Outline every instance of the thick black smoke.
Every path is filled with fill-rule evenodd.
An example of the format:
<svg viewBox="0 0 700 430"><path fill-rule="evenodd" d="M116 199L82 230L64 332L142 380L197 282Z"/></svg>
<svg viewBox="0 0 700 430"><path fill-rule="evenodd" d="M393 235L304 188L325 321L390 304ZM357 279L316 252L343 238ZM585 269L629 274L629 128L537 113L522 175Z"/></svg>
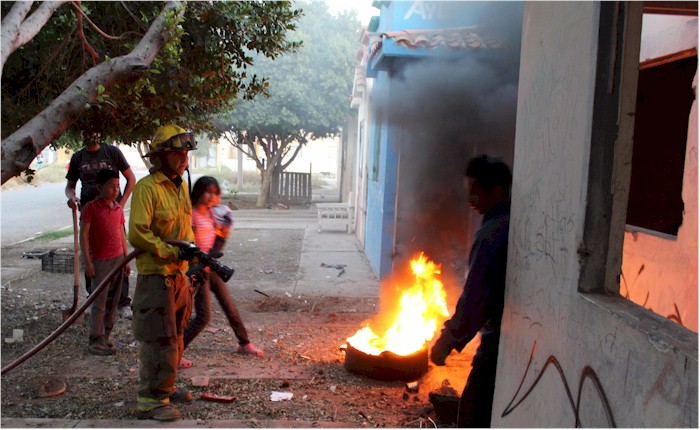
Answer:
<svg viewBox="0 0 700 430"><path fill-rule="evenodd" d="M418 251L424 251L432 260L442 263L447 284L453 284L461 288L473 231L481 219L467 207L463 181L466 164L469 158L479 153L501 156L511 167L514 144L522 10L521 4L495 2L480 4L480 24L476 31L482 36L495 38L503 43L500 49L463 50L458 57L442 58L431 57L415 60L407 60L394 70L389 87L386 91L374 93L374 112L381 112L395 132L390 142L399 152L398 200L396 245L394 251L394 266L402 265Z"/></svg>

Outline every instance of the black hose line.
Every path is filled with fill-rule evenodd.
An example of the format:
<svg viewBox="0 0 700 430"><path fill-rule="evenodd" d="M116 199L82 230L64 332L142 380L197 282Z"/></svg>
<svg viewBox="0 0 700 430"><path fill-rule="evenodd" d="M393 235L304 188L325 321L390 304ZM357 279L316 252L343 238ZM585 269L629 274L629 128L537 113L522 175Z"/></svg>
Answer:
<svg viewBox="0 0 700 430"><path fill-rule="evenodd" d="M111 284L112 278L116 275L133 259L145 251L138 249L129 254L119 266L115 267L99 285L88 297L84 303L67 319L45 339L21 356L17 358L0 370L0 376L13 369L37 353L50 343L66 330L96 299L99 294ZM182 248L193 247L191 243L180 240L169 240L165 243ZM208 262L212 260L207 254L201 253L200 257ZM232 275L233 269L223 266L224 269L229 269ZM216 262L210 263L216 265Z"/></svg>

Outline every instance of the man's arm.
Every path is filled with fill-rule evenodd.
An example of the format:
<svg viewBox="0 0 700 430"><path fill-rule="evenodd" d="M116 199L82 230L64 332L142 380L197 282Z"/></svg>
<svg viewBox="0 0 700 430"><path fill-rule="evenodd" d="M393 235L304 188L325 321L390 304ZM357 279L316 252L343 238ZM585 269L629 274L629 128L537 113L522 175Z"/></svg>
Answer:
<svg viewBox="0 0 700 430"><path fill-rule="evenodd" d="M122 173L126 179L126 183L124 191L121 198L118 202L123 208L128 201L128 200L131 195L136 182L136 178L131 168L127 168L126 170L122 171Z"/></svg>
<svg viewBox="0 0 700 430"><path fill-rule="evenodd" d="M438 365L444 365L445 360L454 348L460 352L464 347L477 333L490 317L490 310L486 305L490 293L495 284L494 271L496 264L493 250L483 246L483 241L477 241L473 246L477 247L474 251L473 259L470 263L469 271L463 292L459 299L453 316L445 322L440 336L431 349L431 360Z"/></svg>
<svg viewBox="0 0 700 430"><path fill-rule="evenodd" d="M69 207L77 209L79 205L79 200L76 195L76 181L67 180L67 183L65 189L65 194L68 199L68 205Z"/></svg>
<svg viewBox="0 0 700 430"><path fill-rule="evenodd" d="M443 332L451 337L453 347L459 351L473 338L491 316L490 310L486 305L495 283L493 269L493 260L481 261L477 258L477 264L471 268L463 293L459 300L454 316L449 320L445 322Z"/></svg>
<svg viewBox="0 0 700 430"><path fill-rule="evenodd" d="M446 359L453 349L461 352L464 347L476 334L486 321L486 310L483 304L486 292L481 285L475 285L479 282L483 282L486 280L481 277L478 281L472 278L471 270L463 292L460 297L453 316L445 322L439 337L431 349L431 360L438 365L444 365Z"/></svg>
<svg viewBox="0 0 700 430"><path fill-rule="evenodd" d="M81 151L79 151L72 155L70 160L68 170L66 176L67 182L65 190L65 194L68 199L68 206L72 208L78 208L80 202L76 194L76 186L79 179L78 165L79 163L77 158L77 154Z"/></svg>

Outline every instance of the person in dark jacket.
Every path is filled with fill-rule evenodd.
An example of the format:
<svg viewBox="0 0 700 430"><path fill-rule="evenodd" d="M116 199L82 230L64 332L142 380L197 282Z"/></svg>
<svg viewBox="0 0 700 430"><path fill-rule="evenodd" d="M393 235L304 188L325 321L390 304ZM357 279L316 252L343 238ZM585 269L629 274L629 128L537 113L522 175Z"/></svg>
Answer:
<svg viewBox="0 0 700 430"><path fill-rule="evenodd" d="M510 211L510 187L512 178L510 168L500 159L480 154L467 163L465 182L470 206L483 216L482 223L475 235L469 258L469 270L463 292L458 301L454 315L446 321L439 337L431 349L431 361L441 367L453 349L461 352L477 333L481 333L481 343L472 361L472 368L460 400L458 416L458 427L490 427L490 422L495 381L501 320L503 311Z"/></svg>

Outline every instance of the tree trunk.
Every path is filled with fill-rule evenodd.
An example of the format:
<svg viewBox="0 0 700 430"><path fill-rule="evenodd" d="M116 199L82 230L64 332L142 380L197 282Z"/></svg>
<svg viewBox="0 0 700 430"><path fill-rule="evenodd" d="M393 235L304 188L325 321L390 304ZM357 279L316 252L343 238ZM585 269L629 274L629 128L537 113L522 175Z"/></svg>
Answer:
<svg viewBox="0 0 700 430"><path fill-rule="evenodd" d="M129 54L100 63L88 70L76 80L44 110L2 141L1 168L1 183L3 184L12 177L17 176L27 169L34 158L73 124L83 111L85 104L92 103L97 99L99 85L109 88L121 82L139 77L155 59L159 51L171 38L168 21L165 15L181 6L179 2L168 2L139 43ZM184 7L179 11L184 14Z"/></svg>
<svg viewBox="0 0 700 430"><path fill-rule="evenodd" d="M270 193L272 174L273 168L272 170L269 166L265 169L261 169L261 174L262 180L260 192L256 204L256 208L262 208L266 207L267 203Z"/></svg>

